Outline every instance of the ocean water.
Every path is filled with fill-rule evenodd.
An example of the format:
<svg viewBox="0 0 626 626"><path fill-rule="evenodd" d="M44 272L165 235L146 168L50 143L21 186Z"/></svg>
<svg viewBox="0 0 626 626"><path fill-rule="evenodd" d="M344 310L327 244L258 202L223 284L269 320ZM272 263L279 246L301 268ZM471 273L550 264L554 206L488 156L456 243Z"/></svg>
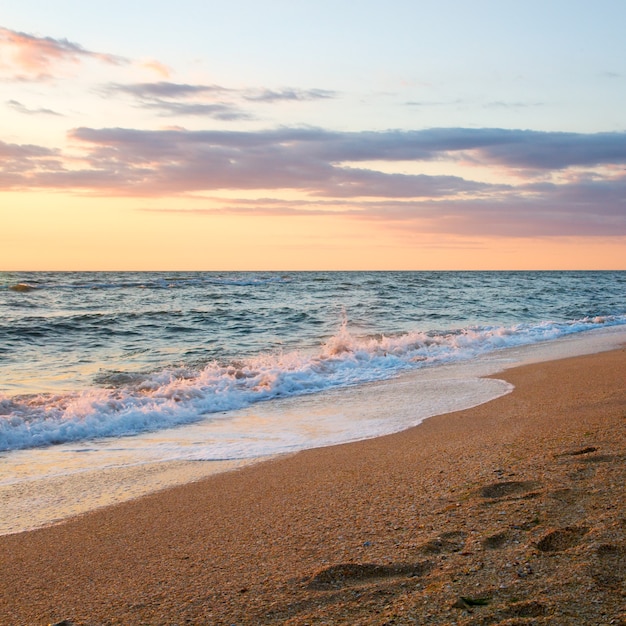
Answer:
<svg viewBox="0 0 626 626"><path fill-rule="evenodd" d="M309 273L0 273L0 535L32 529L84 512L274 455L401 431L433 415L474 406L510 392L512 386L496 377L484 377L517 364L608 349L626 342L626 272L313 272Z"/></svg>
<svg viewBox="0 0 626 626"><path fill-rule="evenodd" d="M326 272L294 273L0 273L0 451L38 450L71 443L87 450L92 443L150 435L158 438L175 427L194 424L212 429L205 442L197 442L205 459L244 458L387 432L391 428L378 420L368 426L344 424L334 434L331 415L320 437L315 423L303 425L276 408L315 394L358 388L369 383L393 380L404 373L466 362L510 348L541 343L602 328L626 325L626 272ZM170 458L188 458L189 447L169 444ZM267 411L270 405L274 412L271 419L242 417L246 410ZM439 398L472 394L457 382ZM429 400L428 412L437 411L437 398Z"/></svg>

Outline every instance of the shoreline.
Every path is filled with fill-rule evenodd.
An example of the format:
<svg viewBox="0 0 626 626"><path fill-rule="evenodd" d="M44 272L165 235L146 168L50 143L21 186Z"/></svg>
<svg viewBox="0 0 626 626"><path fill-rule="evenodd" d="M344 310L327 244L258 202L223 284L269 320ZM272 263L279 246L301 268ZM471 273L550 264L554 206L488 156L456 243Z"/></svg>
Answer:
<svg viewBox="0 0 626 626"><path fill-rule="evenodd" d="M0 482L0 536L53 525L89 511L123 502L220 473L300 451L295 449L226 460L173 458L167 460L159 458L159 447L178 441L185 445L194 441L204 442L214 436L212 423L208 421L206 429L202 423L128 438L93 441L88 445L64 444L41 450L15 451L0 459L0 473L17 479ZM377 437L404 430L434 416L472 407L508 392L500 374L515 366L614 349L626 338L626 331L620 326L565 337L552 341L495 351L474 360L407 372L395 378L314 394L255 404L232 414L231 419L246 419L253 430L256 424L288 420L291 426L300 423L306 428L306 438L313 440L312 428L333 428L338 423L358 425L361 436L337 441L316 443L310 447L318 448ZM379 408L381 404L392 408L386 414ZM459 394L459 384L464 384L464 391ZM384 425L379 424L381 413L384 417Z"/></svg>
<svg viewBox="0 0 626 626"><path fill-rule="evenodd" d="M205 441L211 434L212 422L151 433L145 436L105 441L103 448L99 442L91 442L86 451L83 446L61 445L43 450L18 451L4 467L0 458L0 469L9 474L13 470L19 479L0 484L0 535L33 530L62 522L71 517L223 473L294 454L306 449L315 449L371 439L406 430L433 416L467 408L486 402L511 391L510 386L500 379L465 375L461 378L449 378L451 371L444 367L422 372L408 373L397 378L314 394L292 397L254 405L233 413L230 420L245 419L253 430L258 423L287 422L291 431L296 423L313 440L316 428L318 438L334 428L336 423L349 424L352 435L360 428L360 436L337 441L329 440L302 448L237 459L221 460L199 458L158 460L158 441ZM146 442L154 448L146 447L145 452L153 452L155 458L117 465L104 463L98 454L112 448L107 458L114 461L116 452L124 460L132 459L133 451L139 459Z"/></svg>
<svg viewBox="0 0 626 626"><path fill-rule="evenodd" d="M204 623L211 624L379 624L390 623L527 624L626 624L625 589L626 535L624 434L626 350L622 349L516 367L496 375L516 386L512 393L472 408L433 417L408 430L372 439L299 452L84 514L51 527L0 537L0 622L4 624L47 624L67 620L75 625Z"/></svg>

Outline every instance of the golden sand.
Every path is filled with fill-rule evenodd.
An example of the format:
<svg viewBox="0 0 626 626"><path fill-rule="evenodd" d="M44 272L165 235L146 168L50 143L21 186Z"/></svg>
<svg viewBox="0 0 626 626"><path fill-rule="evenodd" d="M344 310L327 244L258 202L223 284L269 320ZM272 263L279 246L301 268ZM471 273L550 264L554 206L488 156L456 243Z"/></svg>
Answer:
<svg viewBox="0 0 626 626"><path fill-rule="evenodd" d="M558 624L626 624L626 444L626 350L621 350L525 366L497 375L516 385L513 393L472 409L432 418L409 431L376 439L298 453L82 515L56 526L0 538L0 624L8 626L59 623L80 625L287 624Z"/></svg>

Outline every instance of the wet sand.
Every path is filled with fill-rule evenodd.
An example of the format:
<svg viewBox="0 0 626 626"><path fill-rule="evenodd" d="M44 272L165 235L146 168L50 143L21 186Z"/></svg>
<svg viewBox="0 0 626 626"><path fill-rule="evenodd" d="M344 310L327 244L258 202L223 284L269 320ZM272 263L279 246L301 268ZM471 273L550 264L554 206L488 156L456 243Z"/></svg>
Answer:
<svg viewBox="0 0 626 626"><path fill-rule="evenodd" d="M626 350L620 350L524 366L496 376L515 384L515 392L475 408L432 418L402 433L361 442L301 452L92 512L48 528L0 537L0 625L74 624L494 624L626 624L626 436Z"/></svg>
<svg viewBox="0 0 626 626"><path fill-rule="evenodd" d="M0 484L0 535L8 534L45 527L92 510L133 499L177 485L186 484L217 473L229 471L253 463L255 459L205 463L174 461L102 468L68 474L62 473L56 476L49 476Z"/></svg>

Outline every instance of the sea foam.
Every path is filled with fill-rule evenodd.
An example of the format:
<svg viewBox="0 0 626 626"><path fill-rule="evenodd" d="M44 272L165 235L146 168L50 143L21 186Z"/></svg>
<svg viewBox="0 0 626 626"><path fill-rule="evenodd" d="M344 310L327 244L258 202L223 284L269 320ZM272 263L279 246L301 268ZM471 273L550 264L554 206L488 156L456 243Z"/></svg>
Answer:
<svg viewBox="0 0 626 626"><path fill-rule="evenodd" d="M412 332L391 336L382 335L359 337L349 331L347 322L316 351L275 351L228 362L213 361L199 368L187 366L165 368L151 373L126 375L122 372L101 373L98 386L71 393L18 395L12 397L0 395L0 450L17 450L96 438L127 436L192 423L204 419L222 419L224 414L263 401L318 392L390 378L408 370L464 361L501 349L533 344L588 330L626 324L626 316L604 316L564 322L527 323L510 326L475 326L448 332Z"/></svg>

